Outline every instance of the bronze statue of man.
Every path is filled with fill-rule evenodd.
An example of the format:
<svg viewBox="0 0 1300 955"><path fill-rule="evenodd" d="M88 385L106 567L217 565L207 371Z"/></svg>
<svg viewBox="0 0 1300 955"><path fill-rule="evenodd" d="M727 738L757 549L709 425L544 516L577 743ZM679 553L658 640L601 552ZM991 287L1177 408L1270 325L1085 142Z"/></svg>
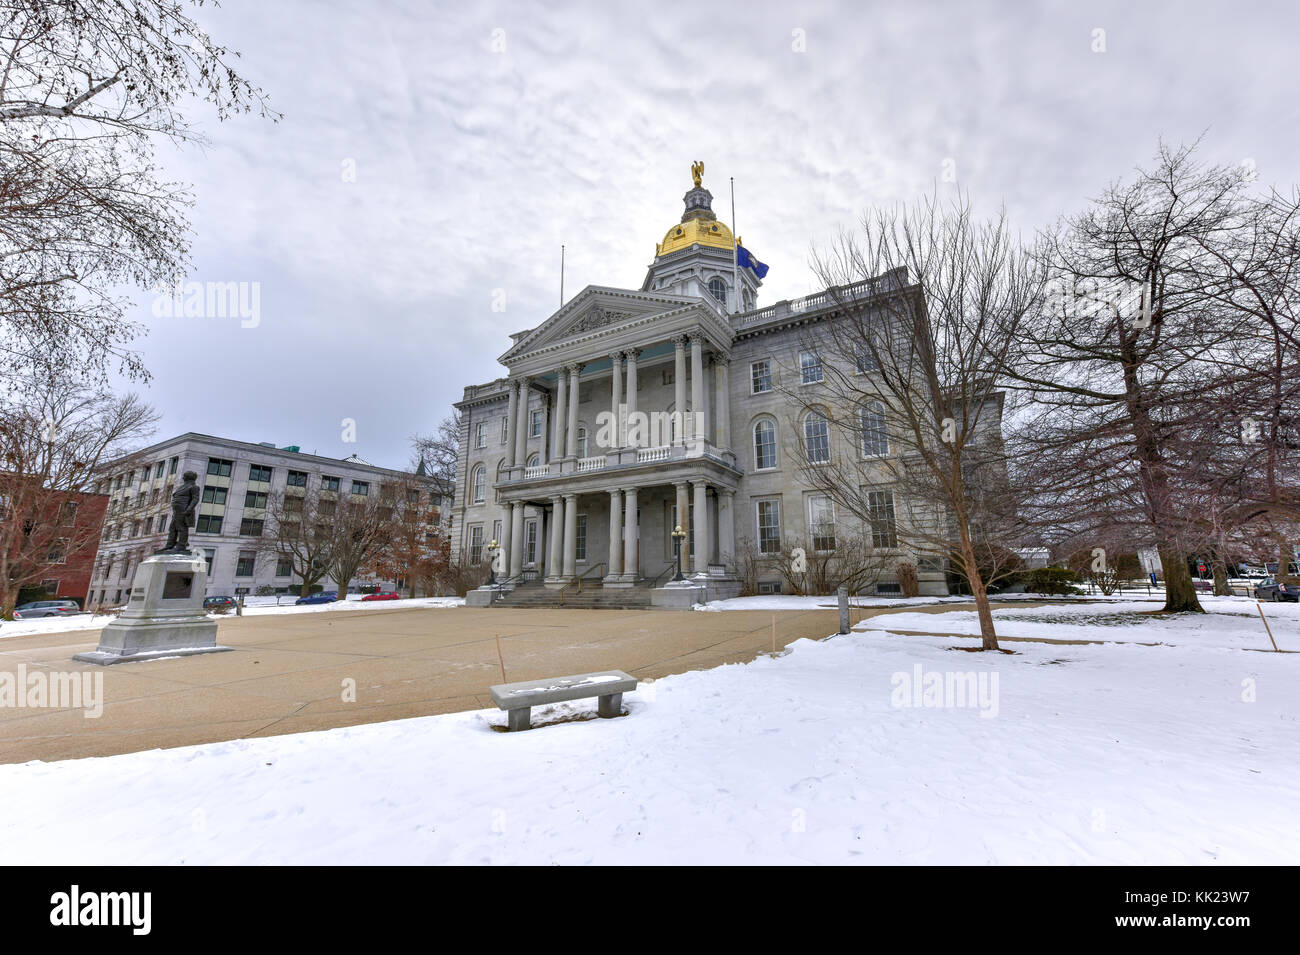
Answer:
<svg viewBox="0 0 1300 955"><path fill-rule="evenodd" d="M195 525L196 521L195 515L200 498L200 491L196 485L197 475L194 471L186 471L183 475L183 483L172 494L172 513L167 544L163 551L189 551L189 528Z"/></svg>

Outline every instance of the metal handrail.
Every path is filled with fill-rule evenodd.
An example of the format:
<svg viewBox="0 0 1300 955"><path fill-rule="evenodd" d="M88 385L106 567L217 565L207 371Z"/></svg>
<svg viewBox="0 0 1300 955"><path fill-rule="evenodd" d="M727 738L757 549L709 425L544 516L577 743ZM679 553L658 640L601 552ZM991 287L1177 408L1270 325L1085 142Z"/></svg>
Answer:
<svg viewBox="0 0 1300 955"><path fill-rule="evenodd" d="M577 584L577 592L582 593L582 580L588 576L594 571L602 569L607 566L607 562L602 562L590 568L582 574L578 575L571 584Z"/></svg>
<svg viewBox="0 0 1300 955"><path fill-rule="evenodd" d="M660 582L667 575L675 573L676 569L676 562L674 561L668 564L663 571L653 579L650 585L652 589L658 586Z"/></svg>

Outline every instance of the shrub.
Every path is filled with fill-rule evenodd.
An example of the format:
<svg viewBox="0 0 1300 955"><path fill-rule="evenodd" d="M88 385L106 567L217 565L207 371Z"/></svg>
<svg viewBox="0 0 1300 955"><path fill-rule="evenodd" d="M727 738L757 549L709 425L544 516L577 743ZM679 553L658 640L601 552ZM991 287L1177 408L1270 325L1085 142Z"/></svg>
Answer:
<svg viewBox="0 0 1300 955"><path fill-rule="evenodd" d="M1026 581L1026 591L1044 595L1081 595L1084 591L1072 585L1075 578L1074 573L1067 568L1053 567L1046 567L1032 570L1028 573Z"/></svg>
<svg viewBox="0 0 1300 955"><path fill-rule="evenodd" d="M913 563L906 561L898 563L896 570L897 579L904 597L912 598L919 596L919 585L917 573L917 566Z"/></svg>

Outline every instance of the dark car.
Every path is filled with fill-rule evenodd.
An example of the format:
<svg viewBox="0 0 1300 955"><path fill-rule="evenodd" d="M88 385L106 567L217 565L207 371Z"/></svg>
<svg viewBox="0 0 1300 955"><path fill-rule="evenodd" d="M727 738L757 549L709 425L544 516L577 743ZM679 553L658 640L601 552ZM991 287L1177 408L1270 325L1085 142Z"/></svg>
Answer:
<svg viewBox="0 0 1300 955"><path fill-rule="evenodd" d="M1274 602L1300 602L1300 589L1295 585L1289 585L1278 581L1270 577L1264 579L1254 587L1254 595L1256 600L1268 600Z"/></svg>
<svg viewBox="0 0 1300 955"><path fill-rule="evenodd" d="M314 604L321 604L335 602L338 600L338 596L337 591L327 591L299 598L295 601L295 605Z"/></svg>
<svg viewBox="0 0 1300 955"><path fill-rule="evenodd" d="M1200 593L1211 593L1213 590L1213 585L1211 581L1197 578L1193 580L1193 585L1195 590Z"/></svg>
<svg viewBox="0 0 1300 955"><path fill-rule="evenodd" d="M363 602L368 601L377 601L396 600L401 599L400 594L396 592L376 592L365 596L361 598Z"/></svg>
<svg viewBox="0 0 1300 955"><path fill-rule="evenodd" d="M80 606L73 600L67 599L30 602L17 607L14 612L14 619L32 619L55 616L68 616L82 613Z"/></svg>
<svg viewBox="0 0 1300 955"><path fill-rule="evenodd" d="M232 597L224 595L204 597L203 606L206 611L221 613L225 613L233 611L237 605L236 600Z"/></svg>

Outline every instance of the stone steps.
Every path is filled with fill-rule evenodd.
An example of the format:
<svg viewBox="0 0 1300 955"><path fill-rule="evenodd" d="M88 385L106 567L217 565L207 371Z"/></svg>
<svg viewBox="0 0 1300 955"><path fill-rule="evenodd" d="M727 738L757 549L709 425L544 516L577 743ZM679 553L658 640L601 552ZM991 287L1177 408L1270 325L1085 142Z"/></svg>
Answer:
<svg viewBox="0 0 1300 955"><path fill-rule="evenodd" d="M599 585L585 584L582 591L567 589L559 591L550 590L538 584L522 585L494 602L494 606L516 608L616 609L650 609L651 601L648 585L631 588L604 588Z"/></svg>

